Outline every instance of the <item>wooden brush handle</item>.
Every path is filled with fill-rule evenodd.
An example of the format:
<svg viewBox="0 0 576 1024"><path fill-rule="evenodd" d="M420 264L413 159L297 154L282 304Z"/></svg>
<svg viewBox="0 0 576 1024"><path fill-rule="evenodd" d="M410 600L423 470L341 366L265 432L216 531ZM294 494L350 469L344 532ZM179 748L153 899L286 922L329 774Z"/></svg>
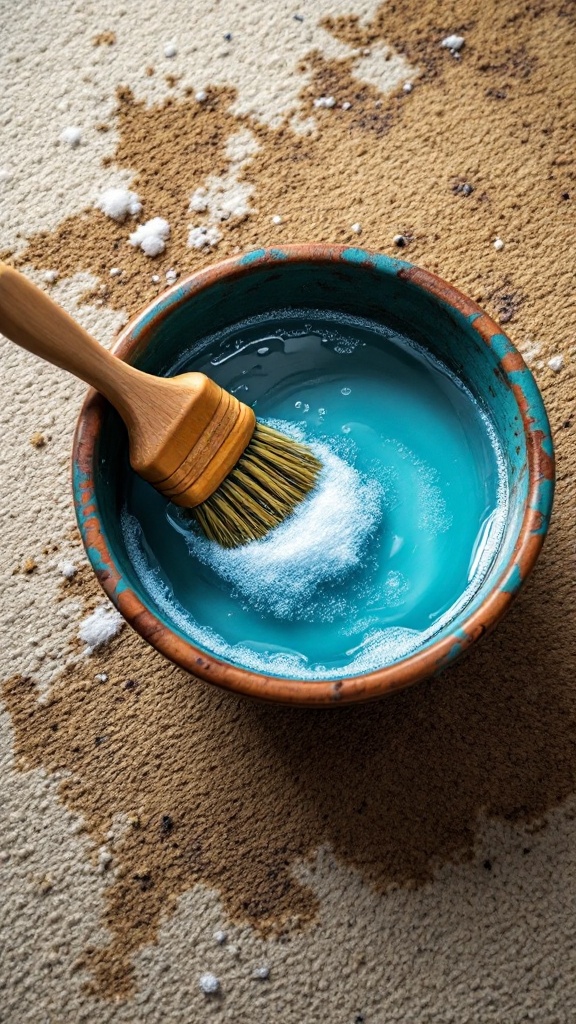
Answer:
<svg viewBox="0 0 576 1024"><path fill-rule="evenodd" d="M8 338L35 355L54 364L80 378L104 394L121 413L125 404L126 389L131 387L138 372L113 356L48 296L24 276L12 268L0 263L0 331Z"/></svg>
<svg viewBox="0 0 576 1024"><path fill-rule="evenodd" d="M135 470L178 503L191 507L207 499L230 472L251 438L255 423L254 412L201 373L186 373L170 378L155 377L138 370L108 352L47 295L16 270L0 263L0 332L20 346L80 378L103 394L120 413L129 431L131 464Z"/></svg>

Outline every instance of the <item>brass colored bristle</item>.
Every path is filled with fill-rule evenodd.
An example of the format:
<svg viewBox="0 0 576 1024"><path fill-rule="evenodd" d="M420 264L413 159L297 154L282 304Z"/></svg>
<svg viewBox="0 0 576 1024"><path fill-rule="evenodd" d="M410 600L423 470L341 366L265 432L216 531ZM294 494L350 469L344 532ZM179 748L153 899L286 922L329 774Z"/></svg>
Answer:
<svg viewBox="0 0 576 1024"><path fill-rule="evenodd" d="M218 488L207 500L191 510L206 536L227 548L236 547L253 540L262 538L272 529L286 519L313 488L322 467L320 462L307 447L263 424L257 423L252 439L234 468Z"/></svg>

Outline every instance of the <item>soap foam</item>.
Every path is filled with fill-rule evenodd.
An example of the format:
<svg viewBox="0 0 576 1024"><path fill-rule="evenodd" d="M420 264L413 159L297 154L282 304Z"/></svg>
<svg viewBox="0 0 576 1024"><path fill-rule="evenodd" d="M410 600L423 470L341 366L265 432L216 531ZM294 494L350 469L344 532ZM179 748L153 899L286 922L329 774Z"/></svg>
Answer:
<svg viewBox="0 0 576 1024"><path fill-rule="evenodd" d="M363 563L367 542L374 533L382 517L382 489L376 481L364 479L354 467L346 463L325 444L314 441L310 446L323 465L318 483L308 498L299 505L291 516L261 540L253 541L235 549L225 549L191 528L189 515L173 507L168 516L172 524L184 534L191 555L232 585L234 596L244 600L254 609L263 614L273 614L277 619L331 621L343 609L341 597L330 592L335 581L341 582ZM289 428L289 424L281 423L284 434Z"/></svg>
<svg viewBox="0 0 576 1024"><path fill-rule="evenodd" d="M241 644L230 644L213 629L199 624L176 599L157 569L150 568L143 548L141 527L136 518L124 510L122 514L122 525L128 553L141 582L161 611L195 644L217 657L256 672L306 680L330 680L369 672L398 660L416 651L434 630L430 629L425 633L401 627L374 630L366 634L361 645L348 651L349 661L345 664L334 666L311 664L307 658L297 652L253 648Z"/></svg>

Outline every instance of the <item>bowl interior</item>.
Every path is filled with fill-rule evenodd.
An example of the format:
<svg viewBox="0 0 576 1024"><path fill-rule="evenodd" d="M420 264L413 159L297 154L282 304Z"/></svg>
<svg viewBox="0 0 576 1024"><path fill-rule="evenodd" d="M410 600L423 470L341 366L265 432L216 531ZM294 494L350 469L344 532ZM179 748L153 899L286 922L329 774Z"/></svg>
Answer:
<svg viewBox="0 0 576 1024"><path fill-rule="evenodd" d="M439 359L467 386L492 421L505 458L509 492L509 514L499 550L490 569L468 607L425 646L438 649L437 665L444 664L449 651L456 656L467 644L466 624L494 591L511 594L518 588L525 574L521 564L522 538L527 528L527 509L531 515L531 533L545 533L552 497L553 471L535 473L534 451L539 450L542 460L552 458L547 420L534 381L510 342L480 309L435 278L405 263L353 250L305 258L289 254L256 252L189 279L160 299L124 331L119 348L122 355L142 370L166 376L209 335L247 318L287 308L333 311L368 318L404 333ZM115 411L102 402L98 409L98 423L92 457L93 487L101 533L124 586L130 588L156 619L186 643L185 634L157 608L143 588L128 555L120 525L123 485L128 468L126 431ZM405 660L414 662L414 677L423 674L417 655ZM528 558L527 571L536 556L539 541ZM449 637L453 642L447 647L437 647Z"/></svg>

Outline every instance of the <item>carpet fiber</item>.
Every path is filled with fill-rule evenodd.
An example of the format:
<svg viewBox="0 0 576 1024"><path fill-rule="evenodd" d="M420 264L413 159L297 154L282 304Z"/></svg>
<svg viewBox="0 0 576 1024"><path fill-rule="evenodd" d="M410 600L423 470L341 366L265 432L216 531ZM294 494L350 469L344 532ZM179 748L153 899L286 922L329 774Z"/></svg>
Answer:
<svg viewBox="0 0 576 1024"><path fill-rule="evenodd" d="M68 476L69 451L84 386L2 340L2 652L0 732L0 1021L10 1024L152 1024L211 1020L237 1024L467 1024L563 1024L576 1016L576 607L574 573L576 486L576 291L573 274L576 188L574 160L576 10L571 0L387 0L307 0L302 5L228 0L13 1L0 40L0 250L109 346L130 315L165 288L168 270L180 275L255 245L311 241L356 243L393 254L402 235L402 256L439 273L481 303L512 337L534 372L549 411L557 447L558 487L552 529L537 570L505 622L466 659L441 677L373 706L323 713L255 706L218 692L169 665L127 627L90 655L79 636L81 623L105 602L84 556L74 519ZM164 252L152 258L127 242L136 225L155 216L171 225ZM117 222L95 206L103 190L130 187L142 204L142 214ZM199 980L209 972L220 981L217 993L205 994ZM451 33L464 37L460 50L440 46Z"/></svg>

